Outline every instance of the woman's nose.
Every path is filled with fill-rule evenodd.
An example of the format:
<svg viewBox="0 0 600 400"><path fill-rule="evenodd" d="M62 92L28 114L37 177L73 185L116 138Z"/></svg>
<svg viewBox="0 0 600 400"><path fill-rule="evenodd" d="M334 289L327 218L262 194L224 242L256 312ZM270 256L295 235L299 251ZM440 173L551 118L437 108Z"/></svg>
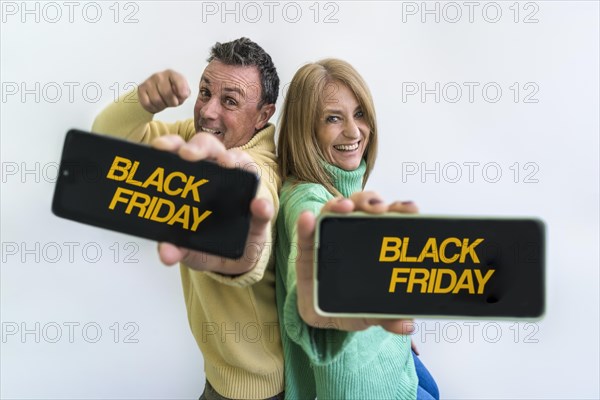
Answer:
<svg viewBox="0 0 600 400"><path fill-rule="evenodd" d="M348 119L346 124L345 125L343 135L349 138L355 139L360 137L360 130L358 125L354 119Z"/></svg>

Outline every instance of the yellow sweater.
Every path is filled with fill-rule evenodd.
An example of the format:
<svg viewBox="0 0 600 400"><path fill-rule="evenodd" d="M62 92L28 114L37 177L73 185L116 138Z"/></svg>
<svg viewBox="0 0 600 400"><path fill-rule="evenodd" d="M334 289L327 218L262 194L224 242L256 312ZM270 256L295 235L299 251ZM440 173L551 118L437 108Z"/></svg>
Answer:
<svg viewBox="0 0 600 400"><path fill-rule="evenodd" d="M254 399L271 397L283 391L283 357L275 298L274 241L276 214L269 233L271 240L265 247L254 268L245 274L233 277L209 272L195 271L181 264L182 284L191 330L204 356L205 376L217 392L225 397L240 399ZM156 137L167 134L178 134L188 141L195 133L193 119L171 123L153 121L153 115L142 108L138 101L136 93L128 93L106 108L97 117L91 129L95 132L116 136L135 142L148 143ZM279 207L278 193L280 180L277 172L274 137L275 127L269 124L255 135L247 144L238 148L247 152L258 166L261 177L257 197L265 198L272 202L276 213Z"/></svg>

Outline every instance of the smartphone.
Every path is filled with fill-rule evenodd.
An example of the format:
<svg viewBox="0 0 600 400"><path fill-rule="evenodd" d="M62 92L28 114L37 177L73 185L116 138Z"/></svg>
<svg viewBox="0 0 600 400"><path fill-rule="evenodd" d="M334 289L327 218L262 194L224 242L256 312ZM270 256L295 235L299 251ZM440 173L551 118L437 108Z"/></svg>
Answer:
<svg viewBox="0 0 600 400"><path fill-rule="evenodd" d="M545 307L545 227L542 221L532 218L517 218L421 216L393 213L378 216L361 213L347 214L324 214L317 221L314 266L315 287L314 294L317 311L324 316L381 317L399 318L406 317L449 317L525 319L534 320L542 317Z"/></svg>
<svg viewBox="0 0 600 400"><path fill-rule="evenodd" d="M234 259L239 258L243 255L250 222L250 203L257 191L258 177L252 173L238 169L228 169L207 161L189 162L175 154L119 139L78 130L70 130L66 135L51 209L56 216L99 227L158 241L170 242L176 245Z"/></svg>

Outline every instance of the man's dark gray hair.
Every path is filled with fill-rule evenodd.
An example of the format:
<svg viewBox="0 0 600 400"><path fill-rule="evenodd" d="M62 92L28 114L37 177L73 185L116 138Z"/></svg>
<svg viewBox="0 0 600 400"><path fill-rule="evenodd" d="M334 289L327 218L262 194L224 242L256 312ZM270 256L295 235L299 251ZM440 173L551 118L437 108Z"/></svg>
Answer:
<svg viewBox="0 0 600 400"><path fill-rule="evenodd" d="M259 45L245 37L244 37L225 43L221 43L217 42L211 49L211 53L207 61L210 62L216 59L221 62L228 65L251 66L256 66L259 72L261 83L262 94L260 104L257 106L260 107L264 104L274 104L278 98L279 82L279 78L275 67L269 54L264 51Z"/></svg>

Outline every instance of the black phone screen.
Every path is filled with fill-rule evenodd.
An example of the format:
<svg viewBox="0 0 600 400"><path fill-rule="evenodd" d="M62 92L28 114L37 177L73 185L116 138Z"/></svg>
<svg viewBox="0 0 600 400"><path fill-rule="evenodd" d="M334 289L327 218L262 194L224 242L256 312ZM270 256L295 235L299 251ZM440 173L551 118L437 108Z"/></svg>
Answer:
<svg viewBox="0 0 600 400"><path fill-rule="evenodd" d="M383 217L329 215L321 218L318 225L316 259L316 307L325 314L352 314L402 316L441 316L537 318L544 313L545 284L544 265L544 224L535 219L480 218L407 216L389 214Z"/></svg>
<svg viewBox="0 0 600 400"><path fill-rule="evenodd" d="M149 239L168 242L185 247L231 258L238 258L243 255L250 219L250 203L256 193L259 178L253 174L239 169L228 169L206 161L191 162L181 159L178 155L118 139L77 130L71 130L66 134L52 205L52 213L64 218Z"/></svg>

